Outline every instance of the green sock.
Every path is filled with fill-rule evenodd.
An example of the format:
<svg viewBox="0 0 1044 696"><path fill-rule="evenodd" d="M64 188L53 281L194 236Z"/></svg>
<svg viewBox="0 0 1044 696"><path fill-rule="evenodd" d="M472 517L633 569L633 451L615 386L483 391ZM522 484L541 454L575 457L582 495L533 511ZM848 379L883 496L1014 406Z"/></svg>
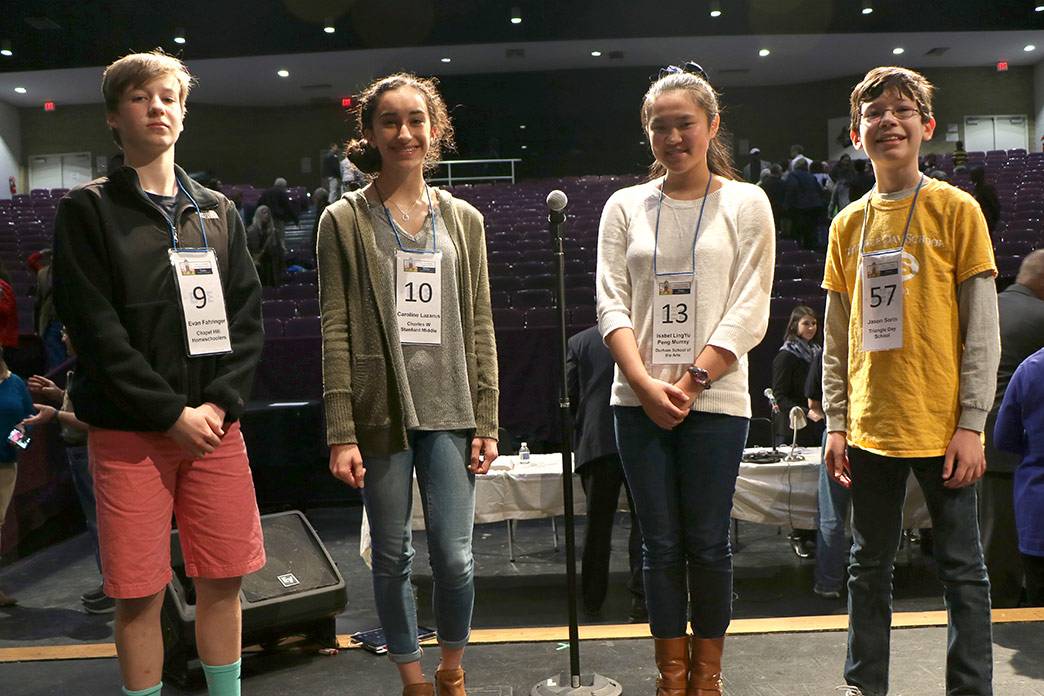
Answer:
<svg viewBox="0 0 1044 696"><path fill-rule="evenodd" d="M240 681L241 659L230 664L218 666L211 666L201 662L207 684L209 696L240 696Z"/></svg>
<svg viewBox="0 0 1044 696"><path fill-rule="evenodd" d="M163 686L162 681L155 685L146 689L133 691L129 690L125 687L122 688L122 692L124 696L159 696Z"/></svg>

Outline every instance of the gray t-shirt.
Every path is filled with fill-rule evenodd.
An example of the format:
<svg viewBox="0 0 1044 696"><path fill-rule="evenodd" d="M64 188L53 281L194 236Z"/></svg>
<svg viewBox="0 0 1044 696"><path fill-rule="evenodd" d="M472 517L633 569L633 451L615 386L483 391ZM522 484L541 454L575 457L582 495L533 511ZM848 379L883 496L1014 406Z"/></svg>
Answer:
<svg viewBox="0 0 1044 696"><path fill-rule="evenodd" d="M475 428L475 421L467 374L459 301L457 250L452 242L438 207L435 207L435 228L438 250L442 252L442 345L397 344L404 357L407 376L404 421L407 429L426 430L458 430ZM399 242L389 225L385 210L381 204L370 202L370 211L379 255L388 277L394 279L395 269L394 259L400 243L404 249L432 250L431 224L426 214L423 227L416 237L412 237L396 224Z"/></svg>

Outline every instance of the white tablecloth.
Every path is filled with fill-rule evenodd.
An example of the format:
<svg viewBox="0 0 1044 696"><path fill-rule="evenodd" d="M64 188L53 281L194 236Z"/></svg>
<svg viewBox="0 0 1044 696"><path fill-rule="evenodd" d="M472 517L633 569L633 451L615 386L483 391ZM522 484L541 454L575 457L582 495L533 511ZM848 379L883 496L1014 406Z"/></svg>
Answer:
<svg viewBox="0 0 1044 696"><path fill-rule="evenodd" d="M742 462L734 496L733 518L750 522L799 529L815 529L818 510L819 448L798 448L802 461L764 464ZM476 477L476 498L475 523L485 523L553 517L564 514L563 489L561 483L561 454L533 454L528 465L522 466L517 456L501 455L488 474ZM904 510L904 528L926 528L931 526L921 491L911 473ZM415 479L413 493L413 529L424 529L423 512ZM574 510L576 514L585 514L585 500L579 478L574 475ZM364 512L360 553L369 563L369 526ZM744 453L767 452L765 448L752 448ZM790 447L779 449L789 454Z"/></svg>

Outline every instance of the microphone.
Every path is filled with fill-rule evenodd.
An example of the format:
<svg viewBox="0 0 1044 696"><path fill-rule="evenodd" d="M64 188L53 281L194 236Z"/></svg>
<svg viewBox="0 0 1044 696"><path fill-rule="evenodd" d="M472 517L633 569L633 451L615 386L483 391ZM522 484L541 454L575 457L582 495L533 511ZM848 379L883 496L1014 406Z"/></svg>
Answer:
<svg viewBox="0 0 1044 696"><path fill-rule="evenodd" d="M780 413L780 410L778 402L775 397L772 388L766 388L763 392L763 394L770 402L772 409L773 414L777 414Z"/></svg>
<svg viewBox="0 0 1044 696"><path fill-rule="evenodd" d="M546 202L549 212L548 220L553 226L564 222L565 218L564 212L568 204L568 199L565 193L557 189L550 192L546 198Z"/></svg>

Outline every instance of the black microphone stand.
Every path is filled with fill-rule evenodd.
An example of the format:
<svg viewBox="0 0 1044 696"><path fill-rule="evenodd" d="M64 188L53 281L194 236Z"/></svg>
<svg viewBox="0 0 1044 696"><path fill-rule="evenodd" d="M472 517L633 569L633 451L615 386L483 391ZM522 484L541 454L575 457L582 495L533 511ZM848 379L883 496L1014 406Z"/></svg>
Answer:
<svg viewBox="0 0 1044 696"><path fill-rule="evenodd" d="M560 376L559 403L565 539L570 665L569 673L562 672L534 685L530 696L619 696L623 688L615 681L595 673L580 674L580 670L574 523L572 452L572 417L565 378L567 349L567 333L563 231L566 216L563 210L549 210L548 218L557 277L556 294L560 334Z"/></svg>

